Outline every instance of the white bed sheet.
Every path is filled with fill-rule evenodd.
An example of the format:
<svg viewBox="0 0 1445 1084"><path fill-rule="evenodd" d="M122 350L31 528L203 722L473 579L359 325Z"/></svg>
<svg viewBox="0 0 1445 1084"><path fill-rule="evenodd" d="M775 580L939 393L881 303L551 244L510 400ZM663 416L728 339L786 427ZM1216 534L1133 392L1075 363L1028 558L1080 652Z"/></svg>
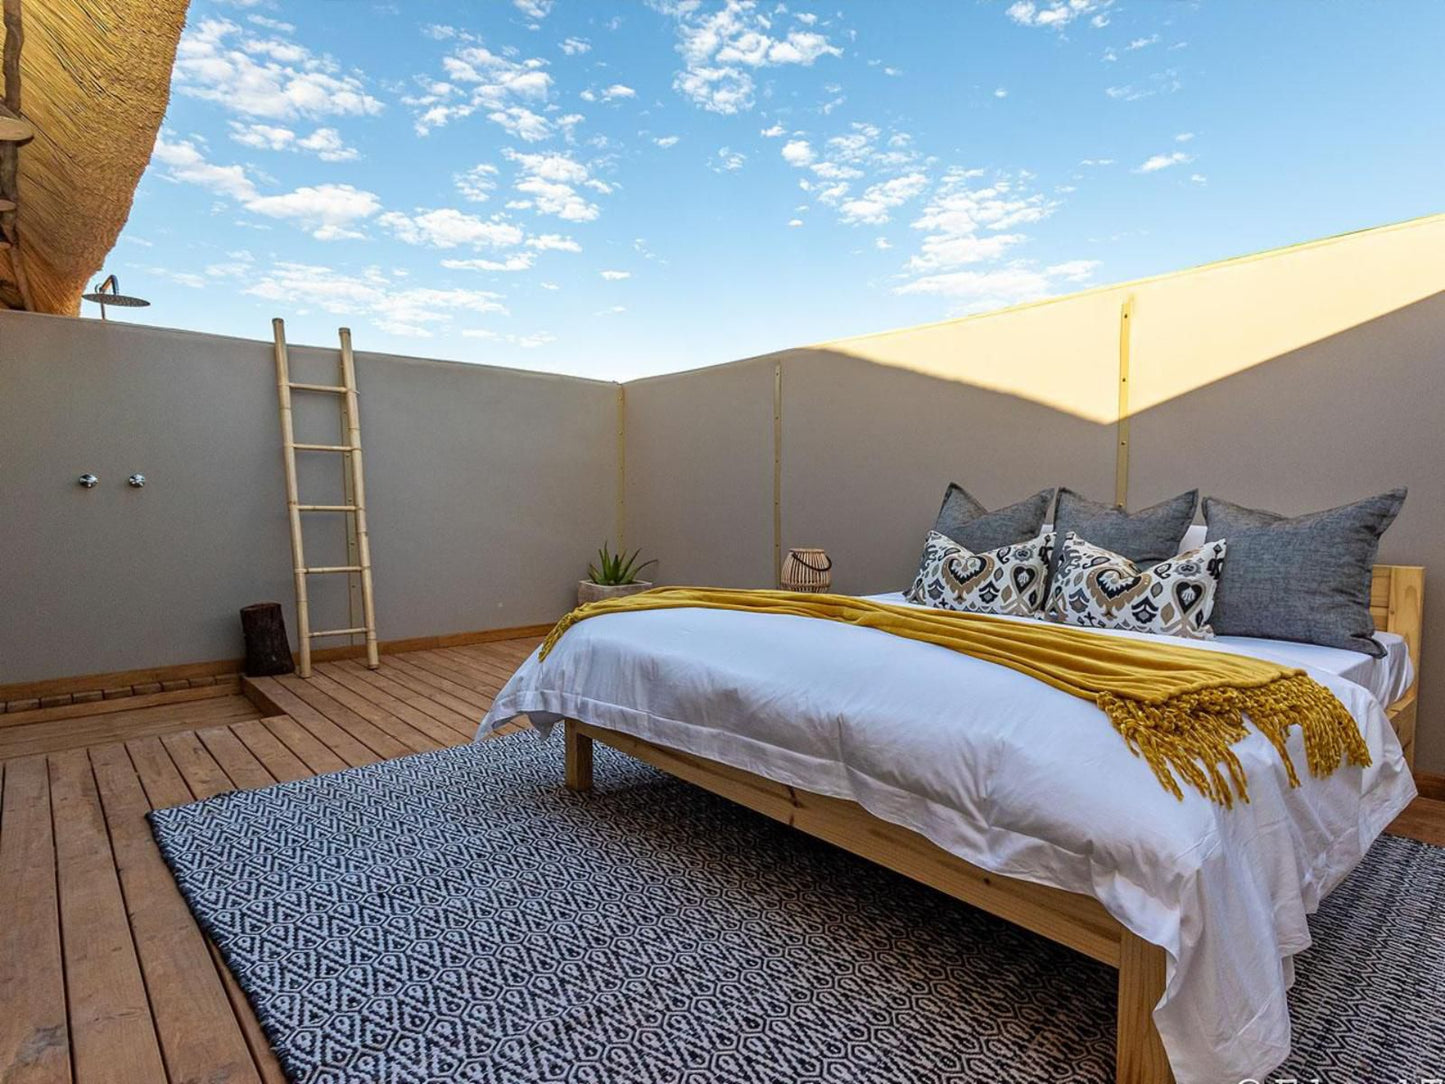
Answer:
<svg viewBox="0 0 1445 1084"><path fill-rule="evenodd" d="M484 732L526 712L545 735L559 718L571 717L719 761L813 792L854 800L885 820L911 828L961 858L1001 874L1095 896L1122 924L1169 953L1167 987L1154 1015L1179 1084L1221 1084L1264 1075L1285 1060L1291 1040L1286 990L1292 976L1291 957L1311 944L1306 917L1358 862L1372 841L1416 794L1398 742L1374 694L1318 664L1296 659L1338 696L1360 725L1374 761L1369 769L1344 768L1291 790L1272 746L1256 732L1236 747L1248 773L1252 801L1226 810L1189 791L1181 802L1161 788L1146 763L1132 755L1097 707L1004 667L883 632L807 618L677 608L609 615L581 622L566 634L544 664L533 655L503 688L481 726ZM1298 732L1291 743L1296 764L1304 764ZM1195 642L1204 649L1239 650L1239 645Z"/></svg>

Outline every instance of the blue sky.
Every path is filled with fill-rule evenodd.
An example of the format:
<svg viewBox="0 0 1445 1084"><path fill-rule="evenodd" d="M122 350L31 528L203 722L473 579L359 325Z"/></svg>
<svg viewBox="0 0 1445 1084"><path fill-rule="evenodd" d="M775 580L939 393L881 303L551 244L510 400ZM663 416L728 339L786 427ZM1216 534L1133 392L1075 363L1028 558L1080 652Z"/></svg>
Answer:
<svg viewBox="0 0 1445 1084"><path fill-rule="evenodd" d="M351 325L359 348L621 379L708 364L811 342L944 318L1440 211L1445 184L1445 3L1137 0L755 3L744 0L510 0L393 4L353 0L193 0L158 149L107 268L155 307L118 318L266 339L271 315L285 316L292 341L333 344L337 325Z"/></svg>

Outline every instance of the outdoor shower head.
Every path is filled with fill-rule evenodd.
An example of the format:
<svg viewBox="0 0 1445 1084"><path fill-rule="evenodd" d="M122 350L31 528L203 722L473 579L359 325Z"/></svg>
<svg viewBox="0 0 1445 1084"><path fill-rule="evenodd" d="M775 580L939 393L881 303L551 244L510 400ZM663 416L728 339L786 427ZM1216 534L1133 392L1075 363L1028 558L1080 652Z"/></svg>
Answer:
<svg viewBox="0 0 1445 1084"><path fill-rule="evenodd" d="M147 307L151 303L147 300L119 293L118 278L112 273L92 292L81 295L83 299L100 305L102 319L106 319L105 312L106 306L111 305L119 307Z"/></svg>

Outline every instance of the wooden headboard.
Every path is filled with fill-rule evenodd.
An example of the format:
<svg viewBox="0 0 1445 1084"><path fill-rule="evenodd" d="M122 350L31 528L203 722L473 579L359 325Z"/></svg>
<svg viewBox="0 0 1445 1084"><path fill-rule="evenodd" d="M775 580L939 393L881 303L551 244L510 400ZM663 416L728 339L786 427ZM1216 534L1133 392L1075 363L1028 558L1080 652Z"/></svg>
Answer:
<svg viewBox="0 0 1445 1084"><path fill-rule="evenodd" d="M1377 629L1400 635L1406 642L1416 675L1414 683L1400 699L1387 707L1387 713L1398 734L1408 762L1413 769L1414 758L1423 611L1424 568L1419 566L1376 565L1373 570L1370 601L1370 610Z"/></svg>

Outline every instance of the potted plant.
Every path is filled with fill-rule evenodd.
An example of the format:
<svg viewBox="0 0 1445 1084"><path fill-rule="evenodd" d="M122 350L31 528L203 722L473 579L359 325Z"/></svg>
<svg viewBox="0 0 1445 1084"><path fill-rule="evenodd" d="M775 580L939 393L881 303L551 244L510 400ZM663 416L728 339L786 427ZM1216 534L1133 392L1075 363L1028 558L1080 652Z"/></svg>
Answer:
<svg viewBox="0 0 1445 1084"><path fill-rule="evenodd" d="M604 599L636 594L652 587L652 582L638 579L638 574L650 565L657 564L656 559L637 564L640 548L629 555L620 551L613 555L605 542L598 552L598 561L588 566L588 578L579 581L577 598L580 605Z"/></svg>

